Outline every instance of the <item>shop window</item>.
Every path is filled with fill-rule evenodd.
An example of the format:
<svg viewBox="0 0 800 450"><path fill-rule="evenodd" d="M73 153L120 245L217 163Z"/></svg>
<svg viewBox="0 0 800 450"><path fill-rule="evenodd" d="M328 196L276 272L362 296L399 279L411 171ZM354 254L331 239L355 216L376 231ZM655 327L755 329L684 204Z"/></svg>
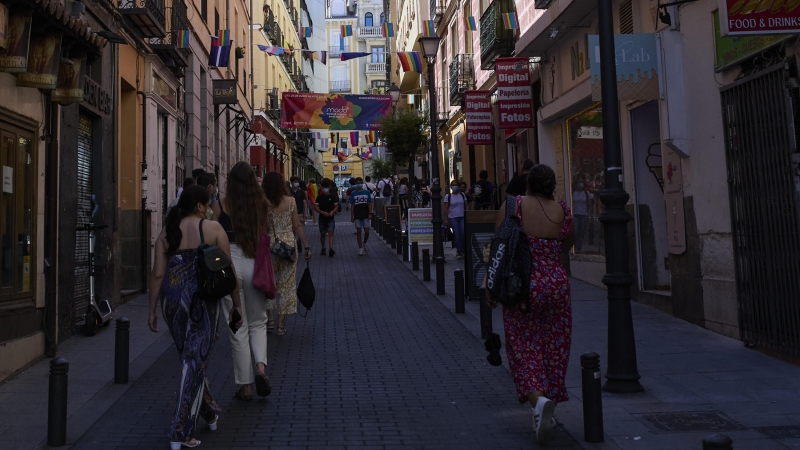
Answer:
<svg viewBox="0 0 800 450"><path fill-rule="evenodd" d="M604 244L603 225L598 221L603 209L599 196L604 187L605 164L603 154L602 108L598 104L570 118L566 121L570 180L570 194L576 239L575 254L589 254L604 255Z"/></svg>
<svg viewBox="0 0 800 450"><path fill-rule="evenodd" d="M2 195L0 199L0 250L0 302L19 299L31 296L35 273L33 245L34 191L36 184L33 142L31 135L13 127L0 124L0 165L2 165Z"/></svg>

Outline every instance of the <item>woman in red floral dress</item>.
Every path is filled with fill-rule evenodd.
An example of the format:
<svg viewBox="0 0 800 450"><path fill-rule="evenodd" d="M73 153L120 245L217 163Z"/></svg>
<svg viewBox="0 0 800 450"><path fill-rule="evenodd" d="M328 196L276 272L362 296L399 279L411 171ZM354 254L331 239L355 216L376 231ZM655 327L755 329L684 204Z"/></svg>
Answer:
<svg viewBox="0 0 800 450"><path fill-rule="evenodd" d="M564 201L555 202L553 195L556 188L555 172L549 167L539 163L529 171L527 182L527 196L516 196L517 216L528 239L532 260L532 271L530 277L530 311L514 308L504 308L503 314L508 360L520 403L527 401L532 405L537 441L542 445L550 439L554 422L552 418L555 404L568 401L565 379L570 353L572 322L569 279L561 263L561 254L573 245L574 239L570 209ZM497 226L504 218L499 214ZM505 211L504 205L499 211Z"/></svg>

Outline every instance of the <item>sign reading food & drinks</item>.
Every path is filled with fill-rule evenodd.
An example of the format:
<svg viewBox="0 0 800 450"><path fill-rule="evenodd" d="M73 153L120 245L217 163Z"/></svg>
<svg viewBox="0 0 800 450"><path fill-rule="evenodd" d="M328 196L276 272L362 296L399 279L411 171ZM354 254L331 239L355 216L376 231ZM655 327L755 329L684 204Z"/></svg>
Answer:
<svg viewBox="0 0 800 450"><path fill-rule="evenodd" d="M497 87L498 121L500 129L517 128L530 128L534 127L533 118L533 106L531 80L528 58L496 58Z"/></svg>
<svg viewBox="0 0 800 450"><path fill-rule="evenodd" d="M467 135L466 142L467 145L491 145L493 142L492 110L490 98L490 91L480 90L468 90L464 92L466 106L465 110Z"/></svg>
<svg viewBox="0 0 800 450"><path fill-rule="evenodd" d="M800 0L720 0L720 19L721 35L757 35L795 33L800 32Z"/></svg>

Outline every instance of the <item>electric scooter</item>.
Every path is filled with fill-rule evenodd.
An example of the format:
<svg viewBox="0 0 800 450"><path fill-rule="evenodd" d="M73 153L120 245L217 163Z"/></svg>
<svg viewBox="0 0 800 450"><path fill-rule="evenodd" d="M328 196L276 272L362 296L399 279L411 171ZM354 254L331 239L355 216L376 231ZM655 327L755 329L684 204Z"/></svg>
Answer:
<svg viewBox="0 0 800 450"><path fill-rule="evenodd" d="M84 326L86 333L90 336L95 336L100 325L109 326L112 316L112 309L110 303L107 299L98 302L95 297L95 292L94 279L95 271L94 252L95 240L94 231L107 228L109 225L94 225L91 223L87 223L77 229L87 231L89 242L89 304L84 315Z"/></svg>

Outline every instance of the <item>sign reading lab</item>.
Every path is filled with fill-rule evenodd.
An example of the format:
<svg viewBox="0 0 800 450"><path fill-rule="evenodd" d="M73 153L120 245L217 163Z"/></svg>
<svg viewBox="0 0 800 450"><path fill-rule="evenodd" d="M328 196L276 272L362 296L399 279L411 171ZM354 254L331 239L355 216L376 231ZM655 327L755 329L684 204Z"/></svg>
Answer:
<svg viewBox="0 0 800 450"><path fill-rule="evenodd" d="M625 34L614 36L615 58L617 78L618 96L620 100L630 101L659 99L658 68L659 61L655 34ZM601 74L600 70L601 64L599 41L598 35L590 35L588 39L590 51L592 86L592 98L596 101L601 101L601 91L600 86Z"/></svg>

